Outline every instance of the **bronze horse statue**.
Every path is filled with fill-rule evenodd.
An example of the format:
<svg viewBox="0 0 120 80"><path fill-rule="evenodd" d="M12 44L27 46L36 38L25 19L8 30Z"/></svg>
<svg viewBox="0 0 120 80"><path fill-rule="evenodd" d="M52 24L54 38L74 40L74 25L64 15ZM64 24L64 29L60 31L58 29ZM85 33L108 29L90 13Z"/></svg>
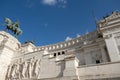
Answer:
<svg viewBox="0 0 120 80"><path fill-rule="evenodd" d="M21 34L22 34L22 30L20 29L18 21L14 22L13 22L8 18L6 18L4 19L6 28L7 31L11 30L15 35L15 37L16 37Z"/></svg>

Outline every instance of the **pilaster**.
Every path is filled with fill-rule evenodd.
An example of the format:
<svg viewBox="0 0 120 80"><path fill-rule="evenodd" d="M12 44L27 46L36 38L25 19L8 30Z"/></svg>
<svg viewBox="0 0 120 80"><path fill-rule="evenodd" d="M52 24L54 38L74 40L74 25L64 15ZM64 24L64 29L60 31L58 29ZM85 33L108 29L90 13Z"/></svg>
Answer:
<svg viewBox="0 0 120 80"><path fill-rule="evenodd" d="M120 61L120 54L117 47L115 40L112 34L111 35L107 35L105 38L105 41L108 51L111 62Z"/></svg>
<svg viewBox="0 0 120 80"><path fill-rule="evenodd" d="M98 22L99 30L99 32L101 32L105 41L105 42L108 52L111 62L113 62L120 61L120 52L119 52L117 44L115 40L114 34L118 34L116 33L120 32L120 12L116 11L114 12L109 16L106 17Z"/></svg>
<svg viewBox="0 0 120 80"><path fill-rule="evenodd" d="M70 58L66 58L65 61L65 69L63 75L64 76L66 77L71 76L77 76L76 69L76 64L75 57L68 57Z"/></svg>

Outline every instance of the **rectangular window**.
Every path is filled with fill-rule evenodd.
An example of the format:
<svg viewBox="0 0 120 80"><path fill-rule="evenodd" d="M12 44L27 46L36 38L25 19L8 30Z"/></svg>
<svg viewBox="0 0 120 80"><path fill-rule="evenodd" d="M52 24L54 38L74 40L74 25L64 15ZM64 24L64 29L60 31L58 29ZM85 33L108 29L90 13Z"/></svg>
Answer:
<svg viewBox="0 0 120 80"><path fill-rule="evenodd" d="M56 57L56 53L54 53L54 57Z"/></svg>
<svg viewBox="0 0 120 80"><path fill-rule="evenodd" d="M60 52L58 52L58 55L60 55Z"/></svg>

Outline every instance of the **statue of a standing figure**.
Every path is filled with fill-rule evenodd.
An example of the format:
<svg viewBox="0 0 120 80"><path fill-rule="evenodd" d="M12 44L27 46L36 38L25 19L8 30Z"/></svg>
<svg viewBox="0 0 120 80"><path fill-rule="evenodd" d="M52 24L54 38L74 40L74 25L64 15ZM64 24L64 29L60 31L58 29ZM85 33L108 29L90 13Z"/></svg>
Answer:
<svg viewBox="0 0 120 80"><path fill-rule="evenodd" d="M35 62L35 58L34 57L30 60L29 73L29 77L32 78L34 77L34 68Z"/></svg>
<svg viewBox="0 0 120 80"><path fill-rule="evenodd" d="M7 70L6 79L4 80L10 80L11 79L11 75L12 65L9 65Z"/></svg>
<svg viewBox="0 0 120 80"><path fill-rule="evenodd" d="M18 21L14 22L13 22L8 18L6 18L4 19L6 28L7 31L11 30L15 35L15 37L16 37L21 34L22 34L22 30L20 29Z"/></svg>
<svg viewBox="0 0 120 80"><path fill-rule="evenodd" d="M23 77L21 78L26 78L27 74L26 75L27 71L27 66L28 66L27 62L24 62L23 64L22 75Z"/></svg>
<svg viewBox="0 0 120 80"><path fill-rule="evenodd" d="M39 77L40 69L41 65L40 67L41 61L41 59L37 59L36 61L35 72L35 77L38 78Z"/></svg>

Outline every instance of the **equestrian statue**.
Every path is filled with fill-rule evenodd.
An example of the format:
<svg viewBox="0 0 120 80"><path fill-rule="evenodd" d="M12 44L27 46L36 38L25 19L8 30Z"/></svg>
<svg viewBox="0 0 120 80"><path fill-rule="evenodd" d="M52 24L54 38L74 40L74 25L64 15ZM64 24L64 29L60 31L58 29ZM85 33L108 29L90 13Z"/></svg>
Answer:
<svg viewBox="0 0 120 80"><path fill-rule="evenodd" d="M15 34L15 37L18 37L18 35L22 34L22 31L19 26L19 22L18 21L14 22L12 22L9 18L5 18L4 20L7 32L10 30L11 31Z"/></svg>

